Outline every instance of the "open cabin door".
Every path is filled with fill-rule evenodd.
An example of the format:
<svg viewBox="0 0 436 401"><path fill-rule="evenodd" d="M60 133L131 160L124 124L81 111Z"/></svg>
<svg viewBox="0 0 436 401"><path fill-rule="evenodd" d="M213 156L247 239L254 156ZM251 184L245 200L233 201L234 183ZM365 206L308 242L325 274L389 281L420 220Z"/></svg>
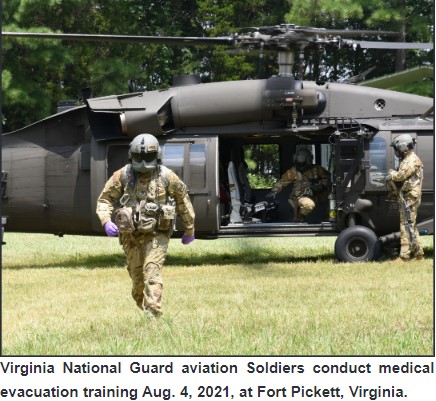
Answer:
<svg viewBox="0 0 436 401"><path fill-rule="evenodd" d="M219 228L219 203L218 180L218 136L199 137L197 136L193 138L174 138L161 143L163 152L163 164L174 171L185 183L189 190L189 194L196 215L195 224L196 233L205 232L210 233L216 232ZM177 225L177 230L184 230L180 222Z"/></svg>

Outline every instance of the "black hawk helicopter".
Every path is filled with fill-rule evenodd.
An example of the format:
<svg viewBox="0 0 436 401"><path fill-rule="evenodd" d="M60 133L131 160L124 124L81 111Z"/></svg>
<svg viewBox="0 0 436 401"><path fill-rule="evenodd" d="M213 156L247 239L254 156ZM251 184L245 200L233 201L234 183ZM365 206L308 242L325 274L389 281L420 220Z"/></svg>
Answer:
<svg viewBox="0 0 436 401"><path fill-rule="evenodd" d="M433 99L386 90L341 83L305 81L297 79L293 71L297 53L312 48L329 47L400 48L433 48L433 44L425 44L353 40L356 35L382 35L377 31L356 31L310 28L284 25L253 28L245 34L211 38L201 37L169 37L2 32L4 38L19 37L138 42L175 45L183 44L212 46L221 45L246 49L270 50L278 53L279 74L266 79L204 83L196 76L184 76L174 80L173 85L164 90L123 94L87 99L83 106L74 107L2 136L2 226L7 231L94 235L103 235L104 231L95 213L96 200L110 174L127 163L128 145L137 134L150 133L157 137L163 150L163 163L177 173L188 186L196 215L196 237L207 239L228 237L277 236L317 236L336 235L335 255L338 260L352 262L377 260L383 252L399 244L399 214L397 202L389 199L385 179L388 169L398 167L399 161L390 145L394 137L407 133L417 140L416 151L426 167L418 222L421 233L434 234L434 130ZM292 210L287 201L289 192L283 191L275 201L265 198L271 188L271 181L276 180L293 164L292 155L299 148L309 149L316 163L325 167L331 174L331 188L328 199L320 202L304 223L292 223ZM258 174L270 184L251 186L244 158L248 153L255 162L258 154L264 164Z"/></svg>

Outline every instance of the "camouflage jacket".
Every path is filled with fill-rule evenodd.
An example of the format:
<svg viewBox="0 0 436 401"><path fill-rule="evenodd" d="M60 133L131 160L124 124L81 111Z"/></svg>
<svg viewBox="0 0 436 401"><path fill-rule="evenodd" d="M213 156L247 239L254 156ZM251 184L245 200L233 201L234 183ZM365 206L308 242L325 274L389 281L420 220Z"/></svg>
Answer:
<svg viewBox="0 0 436 401"><path fill-rule="evenodd" d="M159 169L155 171L151 177L135 173L132 168L131 163L113 173L112 177L107 181L103 190L97 200L97 207L96 211L102 225L111 220L112 214L115 210L122 206L120 202L124 194L124 206L131 207L135 210L141 201L150 202L159 205L166 205L170 197L174 199L176 213L181 218L186 234L190 235L194 234L194 224L195 214L187 191L187 187L173 171L163 166L159 166Z"/></svg>
<svg viewBox="0 0 436 401"><path fill-rule="evenodd" d="M423 177L423 164L417 155L411 150L401 162L397 171L391 171L389 174L392 180L401 184L400 190L405 194L411 195L413 198L417 198L421 196L422 185Z"/></svg>
<svg viewBox="0 0 436 401"><path fill-rule="evenodd" d="M273 186L273 191L280 192L285 187L293 183L290 199L298 199L304 196L308 197L312 197L328 190L330 181L330 175L328 171L319 165L311 165L300 171L294 166L283 174L280 180ZM313 186L315 184L320 184L315 192Z"/></svg>

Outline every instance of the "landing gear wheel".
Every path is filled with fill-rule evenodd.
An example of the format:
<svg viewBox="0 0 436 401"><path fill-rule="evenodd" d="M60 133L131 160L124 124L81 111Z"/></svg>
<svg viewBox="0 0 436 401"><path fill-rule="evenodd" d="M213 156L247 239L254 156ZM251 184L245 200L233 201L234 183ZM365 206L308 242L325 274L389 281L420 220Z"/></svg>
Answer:
<svg viewBox="0 0 436 401"><path fill-rule="evenodd" d="M356 226L345 228L339 235L335 243L335 256L337 260L344 262L357 262L374 261L378 259L380 255L381 247L380 241L374 232L367 227L356 225Z"/></svg>

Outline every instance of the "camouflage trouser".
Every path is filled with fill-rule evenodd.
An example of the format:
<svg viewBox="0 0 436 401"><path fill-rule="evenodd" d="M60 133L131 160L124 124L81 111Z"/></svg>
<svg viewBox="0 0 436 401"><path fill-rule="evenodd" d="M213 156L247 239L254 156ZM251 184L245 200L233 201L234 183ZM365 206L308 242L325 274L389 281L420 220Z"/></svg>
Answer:
<svg viewBox="0 0 436 401"><path fill-rule="evenodd" d="M400 241L401 245L400 252L400 257L404 259L409 259L418 256L424 255L423 249L420 242L420 238L416 223L417 211L421 200L406 195L405 198L406 202L410 208L411 226L412 224L415 240L414 246L410 243L409 235L404 223L407 218L404 214L400 199L398 200L400 207L400 228L401 236Z"/></svg>
<svg viewBox="0 0 436 401"><path fill-rule="evenodd" d="M166 257L168 247L169 239L168 235L158 234L144 237L134 240L130 235L126 235L121 239L127 259L127 269L132 280L132 296L140 309L151 312L155 315L161 315L161 304L163 288L162 268Z"/></svg>
<svg viewBox="0 0 436 401"><path fill-rule="evenodd" d="M298 199L289 199L289 202L292 207L294 212L294 216L293 220L297 222L303 222L306 217L313 211L315 207L315 203L311 198L302 196Z"/></svg>

